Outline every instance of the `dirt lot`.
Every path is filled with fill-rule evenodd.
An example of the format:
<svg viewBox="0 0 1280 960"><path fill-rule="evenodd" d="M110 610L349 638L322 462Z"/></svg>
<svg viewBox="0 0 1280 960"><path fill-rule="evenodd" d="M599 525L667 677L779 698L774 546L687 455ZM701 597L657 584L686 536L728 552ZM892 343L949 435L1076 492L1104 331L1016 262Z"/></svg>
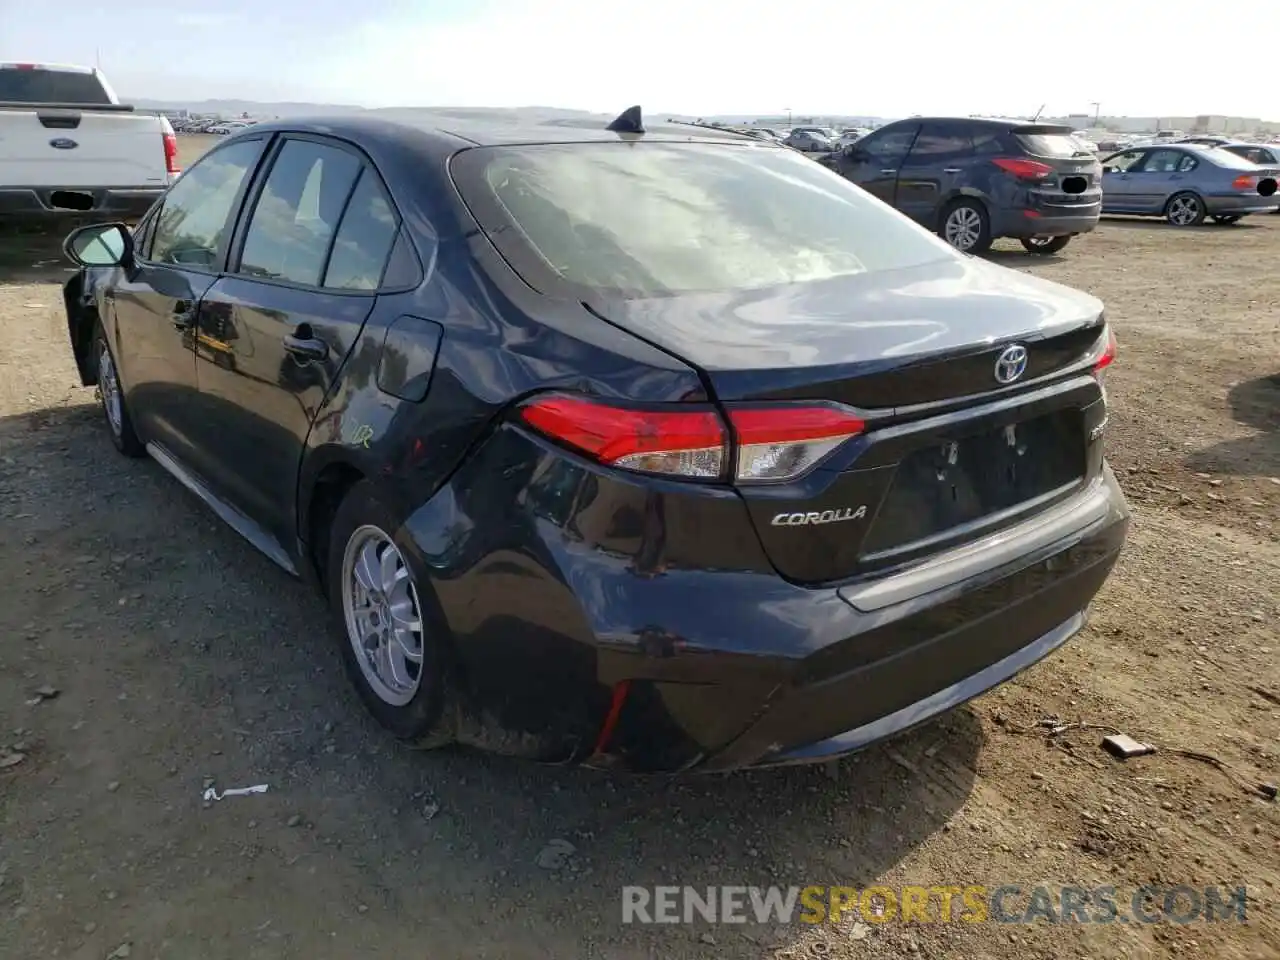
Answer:
<svg viewBox="0 0 1280 960"><path fill-rule="evenodd" d="M90 390L75 386L57 285L67 276L52 243L11 237L0 248L0 641L0 758L23 757L0 771L0 955L6 958L525 957L1186 957L1279 957L1280 807L1249 795L1222 772L1167 748L1208 751L1251 780L1280 780L1280 375L1280 218L1176 232L1159 224L1110 221L1054 258L1033 260L1003 243L997 261L1086 289L1105 299L1121 343L1111 380L1110 456L1136 511L1132 539L1085 632L1063 652L999 691L916 733L832 768L677 781L628 780L459 752L420 754L399 750L368 721L348 689L318 601L250 548L150 461L126 461L112 451ZM1112 884L1125 894L1144 883L1249 886L1247 924L882 924L635 927L619 923L622 884ZM1072 729L1052 739L1034 725L1045 716L1108 725L1167 749L1123 765L1098 750L1098 731ZM270 793L201 804L207 777L224 787L269 782ZM558 838L577 848L561 869L539 867L539 851ZM34 702L42 684L58 688L57 698Z"/></svg>

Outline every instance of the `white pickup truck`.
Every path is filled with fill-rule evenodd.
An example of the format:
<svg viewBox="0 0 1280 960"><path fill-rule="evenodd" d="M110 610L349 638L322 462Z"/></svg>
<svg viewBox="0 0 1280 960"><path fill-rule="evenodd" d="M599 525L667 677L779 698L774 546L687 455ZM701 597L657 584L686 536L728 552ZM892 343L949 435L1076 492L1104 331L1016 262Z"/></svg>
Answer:
<svg viewBox="0 0 1280 960"><path fill-rule="evenodd" d="M132 220L142 216L180 172L175 133L166 118L121 104L102 74L94 68L55 64L0 62L0 222L79 220Z"/></svg>

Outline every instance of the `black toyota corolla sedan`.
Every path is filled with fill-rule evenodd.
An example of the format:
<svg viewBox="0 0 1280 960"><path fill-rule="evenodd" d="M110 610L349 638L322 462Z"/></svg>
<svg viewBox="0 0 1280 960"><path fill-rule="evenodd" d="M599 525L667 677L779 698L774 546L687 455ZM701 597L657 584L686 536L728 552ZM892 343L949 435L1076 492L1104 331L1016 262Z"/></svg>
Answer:
<svg viewBox="0 0 1280 960"><path fill-rule="evenodd" d="M315 579L327 598L350 677L370 712L399 738L422 746L458 742L552 762L584 762L642 771L715 770L821 760L845 754L965 702L1045 657L1079 630L1125 539L1129 509L1102 455L1107 406L1102 381L1115 345L1098 300L962 254L856 186L791 150L727 132L644 124L635 107L610 125L530 125L514 117L484 128L349 118L260 124L225 139L190 168L135 228L99 224L72 233L65 249L83 267L64 290L70 337L82 383L97 384L111 441L126 456L148 455L286 571Z"/></svg>

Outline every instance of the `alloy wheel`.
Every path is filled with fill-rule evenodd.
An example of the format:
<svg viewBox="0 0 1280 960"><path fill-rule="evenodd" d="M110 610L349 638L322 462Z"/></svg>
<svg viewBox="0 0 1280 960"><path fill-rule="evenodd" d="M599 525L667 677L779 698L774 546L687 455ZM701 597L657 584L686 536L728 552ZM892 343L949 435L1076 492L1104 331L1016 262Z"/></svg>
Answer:
<svg viewBox="0 0 1280 960"><path fill-rule="evenodd" d="M118 438L121 434L123 427L122 403L118 379L110 352L106 344L102 342L98 359L98 389L106 416L111 430Z"/></svg>
<svg viewBox="0 0 1280 960"><path fill-rule="evenodd" d="M424 657L423 624L418 594L403 556L387 534L376 526L366 525L356 529L348 540L344 553L342 570L343 608L348 638L365 680L380 699L393 706L404 706L411 701L421 685Z"/></svg>
<svg viewBox="0 0 1280 960"><path fill-rule="evenodd" d="M1191 224L1200 216L1200 205L1198 200L1191 196L1180 196L1174 198L1169 204L1168 220L1176 226L1186 226Z"/></svg>
<svg viewBox="0 0 1280 960"><path fill-rule="evenodd" d="M981 235L982 223L980 214L970 206L960 206L951 211L946 220L944 227L944 238L954 247L963 252L971 250L977 243Z"/></svg>

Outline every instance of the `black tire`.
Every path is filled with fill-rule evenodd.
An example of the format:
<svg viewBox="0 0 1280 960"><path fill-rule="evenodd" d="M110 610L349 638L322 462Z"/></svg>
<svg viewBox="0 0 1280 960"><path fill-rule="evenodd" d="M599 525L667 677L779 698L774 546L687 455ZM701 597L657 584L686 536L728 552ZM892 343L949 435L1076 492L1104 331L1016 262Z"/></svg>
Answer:
<svg viewBox="0 0 1280 960"><path fill-rule="evenodd" d="M1173 195L1166 204L1164 212L1167 222L1171 225L1177 227L1192 227L1201 225L1205 219L1207 211L1203 200L1196 193L1185 191Z"/></svg>
<svg viewBox="0 0 1280 960"><path fill-rule="evenodd" d="M978 200L963 198L951 202L944 210L940 218L938 231L939 235L956 249L964 253L979 254L987 251L991 246L994 238L991 233L990 218L985 206ZM955 236L974 236L973 241L966 246L949 236L949 225L956 217L963 217L971 228L962 232L956 225ZM968 216L961 211L971 211Z"/></svg>
<svg viewBox="0 0 1280 960"><path fill-rule="evenodd" d="M421 632L422 659L417 688L410 699L401 705L390 703L373 686L361 664L349 634L344 597L347 588L344 563L347 546L357 532L372 527L392 535L399 526L389 508L376 498L372 485L364 480L353 487L339 505L329 530L325 580L335 634L347 673L366 708L381 725L407 744L420 749L438 748L456 740L457 714L447 626L431 585L416 575L404 560L416 595Z"/></svg>
<svg viewBox="0 0 1280 960"><path fill-rule="evenodd" d="M1243 218L1238 215L1213 215L1212 220L1216 223L1222 225L1231 225L1236 223Z"/></svg>
<svg viewBox="0 0 1280 960"><path fill-rule="evenodd" d="M1028 253L1039 255L1049 255L1059 252L1070 242L1072 235L1061 235L1063 236L1022 238L1020 241Z"/></svg>
<svg viewBox="0 0 1280 960"><path fill-rule="evenodd" d="M137 436L118 376L118 368L106 334L99 322L95 329L91 354L95 377L98 387L97 391L109 437L118 451L128 457L139 458L146 454L145 446ZM118 403L118 417L113 417L111 406L112 390ZM108 369L101 361L105 357L111 362ZM104 374L107 380L104 384Z"/></svg>

